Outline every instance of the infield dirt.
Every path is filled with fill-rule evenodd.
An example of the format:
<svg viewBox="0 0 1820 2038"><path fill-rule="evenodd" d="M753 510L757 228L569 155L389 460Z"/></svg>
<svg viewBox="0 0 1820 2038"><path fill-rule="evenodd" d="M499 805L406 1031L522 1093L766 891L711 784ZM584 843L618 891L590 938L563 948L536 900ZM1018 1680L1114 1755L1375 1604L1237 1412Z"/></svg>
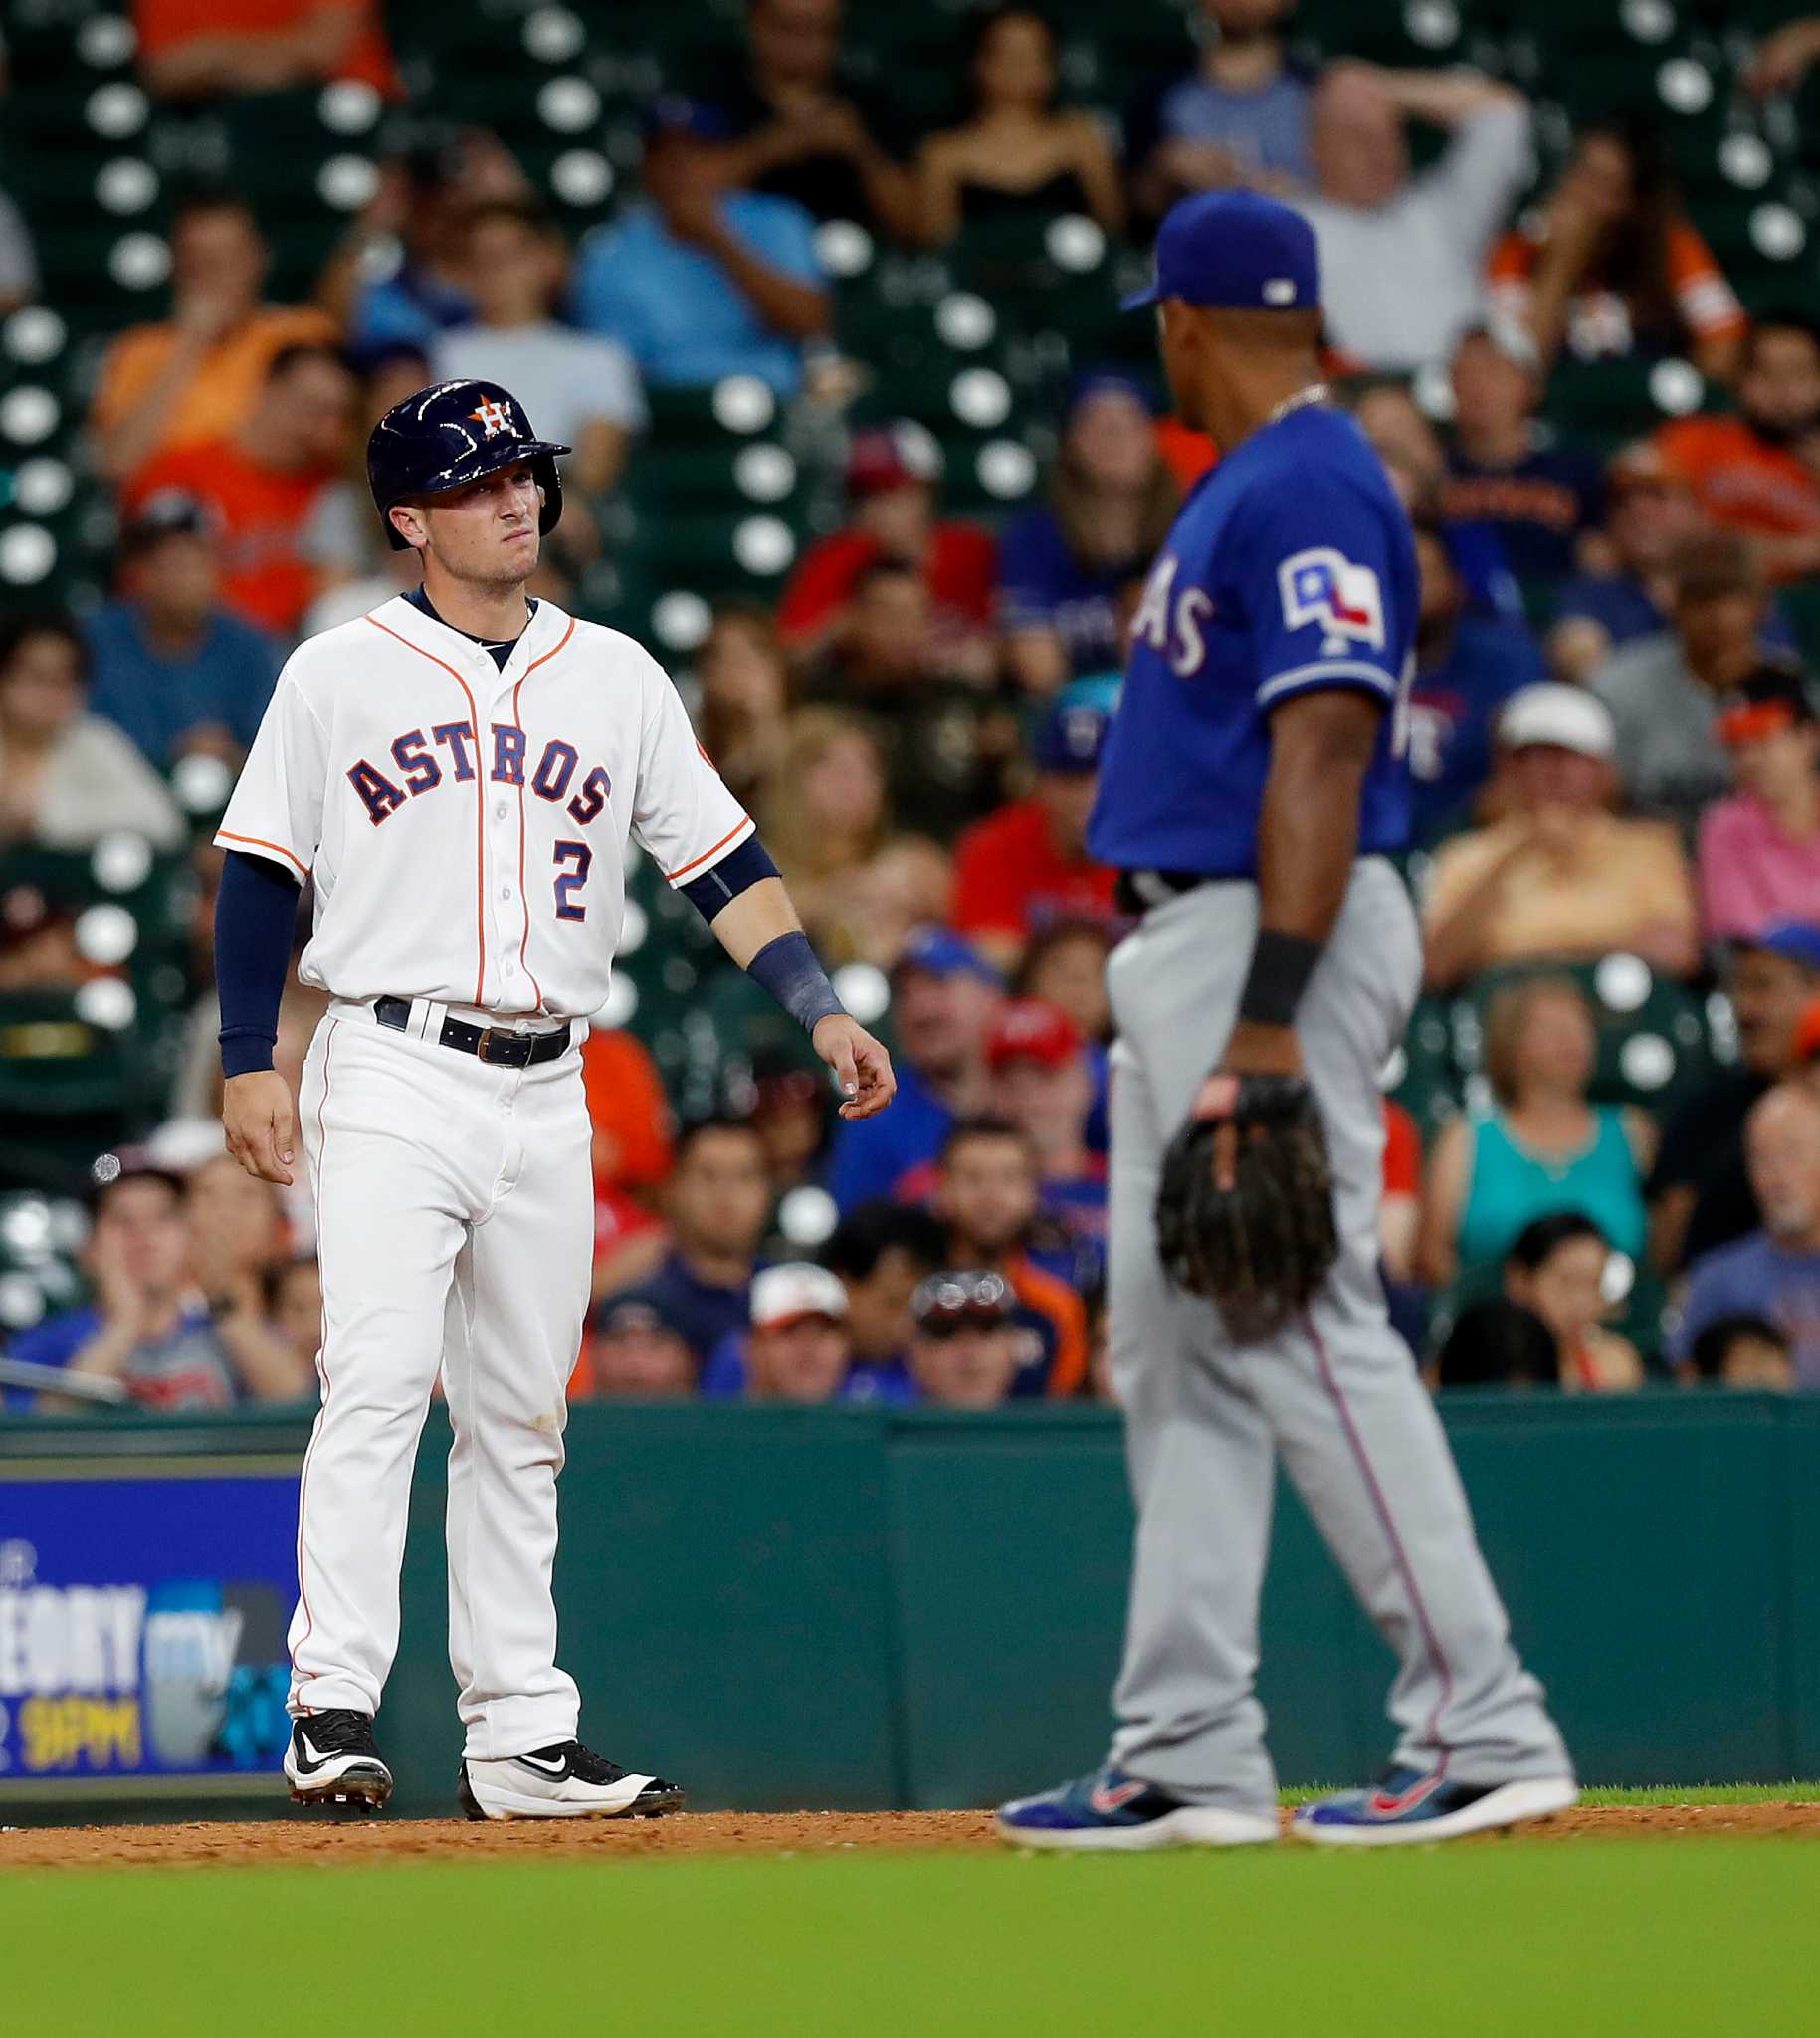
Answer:
<svg viewBox="0 0 1820 2038"><path fill-rule="evenodd" d="M999 1846L986 1811L888 1813L686 1813L662 1820L593 1820L476 1824L461 1819L328 1821L310 1817L251 1822L213 1821L158 1825L0 1829L0 1869L148 1866L338 1866L433 1858L473 1861L484 1858L630 1860L650 1857L830 1854L852 1849L897 1852L972 1851ZM1522 1829L1517 1836L1489 1835L1454 1845L1497 1845L1512 1837L1536 1842L1594 1838L1720 1836L1731 1838L1820 1837L1820 1804L1772 1801L1751 1803L1584 1807Z"/></svg>

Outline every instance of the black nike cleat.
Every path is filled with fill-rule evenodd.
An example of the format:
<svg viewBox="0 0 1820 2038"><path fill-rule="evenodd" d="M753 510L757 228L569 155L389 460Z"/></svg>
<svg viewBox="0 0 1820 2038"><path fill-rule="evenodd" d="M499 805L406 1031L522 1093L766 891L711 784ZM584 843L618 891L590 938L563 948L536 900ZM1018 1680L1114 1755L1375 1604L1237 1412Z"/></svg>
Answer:
<svg viewBox="0 0 1820 2038"><path fill-rule="evenodd" d="M344 1806L373 1813L383 1808L392 1793L394 1778L376 1749L371 1717L350 1709L330 1709L296 1720L283 1764L294 1802L315 1806Z"/></svg>
<svg viewBox="0 0 1820 2038"><path fill-rule="evenodd" d="M497 1759L463 1759L457 1798L470 1819L656 1816L679 1810L685 1798L681 1788L649 1774L628 1771L592 1752L578 1741L572 1740L516 1756Z"/></svg>

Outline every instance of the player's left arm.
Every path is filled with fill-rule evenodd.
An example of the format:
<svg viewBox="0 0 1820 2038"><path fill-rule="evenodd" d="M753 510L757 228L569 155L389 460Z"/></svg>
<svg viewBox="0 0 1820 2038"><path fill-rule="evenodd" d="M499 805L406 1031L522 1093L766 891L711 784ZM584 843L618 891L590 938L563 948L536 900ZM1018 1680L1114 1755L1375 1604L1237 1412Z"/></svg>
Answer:
<svg viewBox="0 0 1820 2038"><path fill-rule="evenodd" d="M776 866L755 838L753 826L699 743L675 687L655 660L642 660L643 717L632 835L707 920L728 955L804 1026L820 1059L833 1071L841 1093L843 1118L865 1119L884 1109L897 1089L889 1055L845 1010L811 947Z"/></svg>
<svg viewBox="0 0 1820 2038"><path fill-rule="evenodd" d="M1259 930L1235 1025L1218 1066L1225 1073L1300 1076L1304 1067L1295 1028L1296 1010L1338 918L1356 854L1363 783L1401 686L1405 629L1392 610L1409 596L1407 565L1385 504L1342 479L1310 474L1295 491L1270 491L1252 509L1240 565L1256 661L1257 703L1268 718L1270 760L1258 830Z"/></svg>

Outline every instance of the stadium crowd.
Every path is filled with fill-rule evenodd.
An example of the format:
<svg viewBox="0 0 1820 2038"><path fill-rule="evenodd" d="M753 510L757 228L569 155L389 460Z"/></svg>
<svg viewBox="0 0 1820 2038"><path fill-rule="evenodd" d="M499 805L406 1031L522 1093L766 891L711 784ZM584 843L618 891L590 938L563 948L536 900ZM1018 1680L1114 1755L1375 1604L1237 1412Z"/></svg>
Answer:
<svg viewBox="0 0 1820 2038"><path fill-rule="evenodd" d="M703 961L648 883L633 886L640 981L682 983L711 1032L706 1078L659 1054L660 997L597 1017L583 1056L596 1138L596 1309L571 1393L984 1407L1021 1397L1102 1397L1110 949L1127 925L1084 844L1098 761L1148 560L1214 451L1167 418L1155 378L1123 362L1074 361L1041 490L993 521L950 510L928 432L855 407L893 368L841 343L823 230L838 222L930 260L974 235L1080 221L1136 250L1182 193L1250 183L1305 208L1320 242L1332 390L1379 450L1411 512L1421 579L1416 665L1397 730L1410 755L1429 988L1387 1085L1383 1269L1389 1303L1435 1384L1626 1391L1657 1381L1820 1389L1820 696L1803 662L1804 600L1820 591L1820 332L1793 306L1739 300L1647 123L1584 123L1540 182L1533 106L1518 86L1471 71L1295 61L1293 0L1199 0L1194 40L1130 107L1071 104L1045 14L1017 6L954 17L957 121L916 133L889 93L848 73L840 0L749 0L741 60L646 106L637 194L572 246L537 180L484 127L402 141L304 302L272 302L263 222L236 190L194 188L170 220L169 316L116 331L90 391L84 458L118 506L110 596L76 613L6 601L0 637L0 1001L30 1001L123 974L47 873L128 831L185 870L177 1047L153 1102L101 1126L81 1242L40 1220L71 1182L18 1121L7 1133L0 1235L15 1270L66 1257L81 1285L0 1288L12 1376L7 1412L69 1413L114 1398L172 1412L311 1395L318 1306L307 1199L247 1178L220 1151L209 929L218 858L207 837L290 645L412 584L414 556L385 549L359 464L370 422L400 395L446 374L499 379L573 453L537 592L582 610L624 534L623 492L666 461L664 398L752 379L787 410L842 499L769 601L724 599L672 664L708 750L753 813L842 991L893 1043L902 1088L881 1119L843 1125L807 1050ZM140 84L173 107L344 80L411 113L378 0L135 1ZM1564 367L1689 362L1718 400L1606 449L1558 428L1549 404ZM1791 21L1756 47L1743 89L1786 97L1820 59L1820 20ZM0 309L38 297L29 191L0 192ZM323 999L300 984L287 996L278 1061L293 1077ZM8 1003L0 1056L43 1053Z"/></svg>

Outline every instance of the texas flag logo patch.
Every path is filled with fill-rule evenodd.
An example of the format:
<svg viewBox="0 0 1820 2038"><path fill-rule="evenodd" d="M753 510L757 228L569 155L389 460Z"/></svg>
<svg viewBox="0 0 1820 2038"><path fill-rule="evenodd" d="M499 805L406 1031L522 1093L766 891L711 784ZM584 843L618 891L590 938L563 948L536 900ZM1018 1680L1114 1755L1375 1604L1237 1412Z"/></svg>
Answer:
<svg viewBox="0 0 1820 2038"><path fill-rule="evenodd" d="M1323 653L1335 656L1352 641L1382 650L1385 640L1382 592L1378 576L1370 567L1353 563L1333 547L1314 547L1290 556L1279 567L1279 581L1286 626L1292 632L1309 624L1318 624L1324 631Z"/></svg>

